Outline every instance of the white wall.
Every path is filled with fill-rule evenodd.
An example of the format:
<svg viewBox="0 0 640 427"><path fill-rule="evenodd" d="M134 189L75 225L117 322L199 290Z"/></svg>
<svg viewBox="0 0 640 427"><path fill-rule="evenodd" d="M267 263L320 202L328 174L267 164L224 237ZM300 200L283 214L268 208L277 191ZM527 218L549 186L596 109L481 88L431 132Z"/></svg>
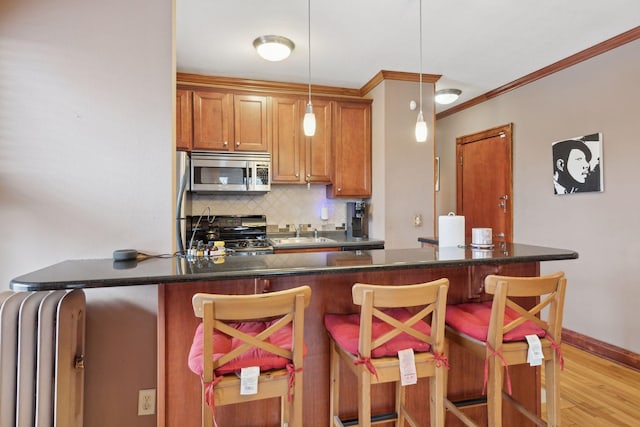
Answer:
<svg viewBox="0 0 640 427"><path fill-rule="evenodd" d="M172 0L107 1L53 0L47 2L31 0L16 1L2 0L0 4L0 236L0 290L8 289L10 278L71 258L110 258L114 248L134 248L154 254L172 251L172 97ZM85 426L155 426L155 417L137 417L137 390L156 387L156 351L155 322L157 295L155 286L88 290Z"/></svg>
<svg viewBox="0 0 640 427"><path fill-rule="evenodd" d="M433 104L426 101L423 107L423 113L429 129L429 135L426 143L416 143L414 130L418 112L409 110L410 101L414 99L419 104L419 88L418 83L392 80L385 80L368 94L373 100L372 116L373 164L373 187L372 212L374 235L377 237L382 229L386 249L419 247L418 237L433 236L434 189L433 170L434 144ZM424 83L423 90L425 100L433 99L433 83ZM422 226L414 227L414 218L417 214L422 218Z"/></svg>
<svg viewBox="0 0 640 427"><path fill-rule="evenodd" d="M543 274L563 269L569 277L564 322L566 328L635 352L640 352L640 313L636 305L640 299L640 247L638 243L640 224L637 220L640 203L636 172L640 152L638 121L640 117L640 41L635 41L479 105L437 121L437 154L441 157L443 174L437 202L439 215L455 209L455 138L512 122L514 126L513 160L514 164L514 238L516 242L573 249L580 253L579 260L541 263ZM551 143L562 139L595 133L603 132L603 156L604 192L557 196L553 194Z"/></svg>
<svg viewBox="0 0 640 427"><path fill-rule="evenodd" d="M386 206L384 202L386 197L386 188L385 184L386 180L385 157L385 103L381 101L384 100L386 92L386 84L383 82L378 85L368 94L373 100L371 109L372 165L372 196L369 203L371 217L370 226L370 234L381 239L386 239ZM387 248L389 248L389 243L385 242Z"/></svg>

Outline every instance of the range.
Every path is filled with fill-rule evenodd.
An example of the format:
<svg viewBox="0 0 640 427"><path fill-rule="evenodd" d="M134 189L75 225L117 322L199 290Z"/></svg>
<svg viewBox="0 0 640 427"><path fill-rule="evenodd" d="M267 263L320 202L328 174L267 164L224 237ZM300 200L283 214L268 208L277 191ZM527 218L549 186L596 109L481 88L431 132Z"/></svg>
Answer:
<svg viewBox="0 0 640 427"><path fill-rule="evenodd" d="M207 243L213 241L224 241L228 255L252 255L273 253L273 248L267 238L267 223L265 215L209 215L211 216L187 217L187 247L191 247L199 242Z"/></svg>

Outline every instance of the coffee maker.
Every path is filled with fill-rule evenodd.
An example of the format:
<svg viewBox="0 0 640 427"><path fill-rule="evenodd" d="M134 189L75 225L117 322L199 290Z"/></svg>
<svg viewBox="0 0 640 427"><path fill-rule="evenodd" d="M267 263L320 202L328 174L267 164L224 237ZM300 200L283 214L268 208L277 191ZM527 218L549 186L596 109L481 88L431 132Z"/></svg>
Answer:
<svg viewBox="0 0 640 427"><path fill-rule="evenodd" d="M369 223L367 204L363 201L358 201L354 202L346 202L347 212L347 217L346 221L347 227L347 238L368 238L368 221Z"/></svg>

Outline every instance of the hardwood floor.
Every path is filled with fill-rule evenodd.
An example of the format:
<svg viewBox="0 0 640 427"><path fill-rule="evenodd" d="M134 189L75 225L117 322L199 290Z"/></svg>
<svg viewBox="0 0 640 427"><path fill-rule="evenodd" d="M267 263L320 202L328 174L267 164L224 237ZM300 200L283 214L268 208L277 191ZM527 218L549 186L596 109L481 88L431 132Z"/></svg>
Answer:
<svg viewBox="0 0 640 427"><path fill-rule="evenodd" d="M565 368L561 375L561 426L595 426L599 427L612 426L640 426L640 372L595 356L565 343L562 347L565 361Z"/></svg>

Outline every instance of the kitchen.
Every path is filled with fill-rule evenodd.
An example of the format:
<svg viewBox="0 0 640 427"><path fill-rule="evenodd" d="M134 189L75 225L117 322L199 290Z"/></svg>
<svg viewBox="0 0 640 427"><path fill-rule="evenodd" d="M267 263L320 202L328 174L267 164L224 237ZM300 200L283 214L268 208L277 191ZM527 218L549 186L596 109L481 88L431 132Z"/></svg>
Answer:
<svg viewBox="0 0 640 427"><path fill-rule="evenodd" d="M172 164L173 154L169 149L172 129L170 55L165 46L170 43L171 6L150 4L147 10L129 9L130 4L80 5L70 2L59 2L67 15L26 5L2 14L2 29L20 40L30 40L31 49L6 41L16 56L10 61L13 90L4 91L3 147L10 147L2 168L8 187L3 187L3 214L4 283L24 272L69 258L108 257L114 248L134 247L149 251L170 247L171 197L166 191L174 181L169 171L147 165ZM631 169L638 148L616 141L632 141L637 84L637 43L631 43L589 62L494 99L481 107L438 120L438 140L451 141L457 136L513 120L519 130L516 163L515 191L521 195L516 203L516 235L518 240L579 249L582 260L561 265L580 286L587 303L602 299L600 283L609 283L614 291L605 323L597 323L574 308L568 326L638 352L632 340L637 334L637 315L627 304L638 299L637 287L630 285L637 272L635 247L618 247L638 230L630 216L638 207L628 196L636 191L624 171ZM155 292L145 288L88 292L92 309L89 318L91 364L86 365L93 380L87 384L86 413L99 425L102 418L110 424L131 425L123 412L137 400L137 390L155 385L155 337L137 332L155 330ZM606 154L611 166L607 171L607 190L599 198L547 199L548 164L544 150L534 143L551 140L557 134L572 135L587 122L594 123L609 136ZM398 227L372 226L372 234L391 245ZM33 90L35 80L41 101L52 108L33 109L24 94ZM138 356L130 368L122 368L123 355L114 349L127 347ZM84 20L91 21L94 28L82 28L79 33L64 32L61 23L73 27ZM544 219L557 216L578 218L574 226ZM393 204L385 206L372 202L374 216L383 215ZM149 185L141 195L138 183L150 181L164 183L160 189ZM40 47L52 32L55 52ZM412 171L399 170L398 181L407 182ZM607 114L601 114L592 101L595 96L600 106L607 106ZM57 51L71 54L70 69ZM555 104L559 88L562 99L582 102ZM127 69L114 77L114 64L122 64ZM30 257L34 241L45 249ZM35 66L46 59L55 72ZM38 213L47 213L48 223L37 222ZM600 75L616 75L602 86ZM611 210L618 210L616 224L611 224ZM410 129L415 121L414 116L403 119ZM396 179L385 175L374 175L374 180ZM33 118L43 131L33 133ZM133 418L137 426L150 421ZM158 144L141 143L142 136ZM615 96L618 91L627 94L623 100ZM149 37L140 37L141 24ZM72 55L67 46L73 46L78 54ZM129 333L125 332L130 325L138 326ZM553 206L552 213L539 208ZM110 324L117 312L118 324ZM409 223L416 212L407 213ZM517 106L517 115L507 114ZM398 192L387 196L401 198ZM575 111L569 118L564 111Z"/></svg>
<svg viewBox="0 0 640 427"><path fill-rule="evenodd" d="M273 177L272 154L263 152L177 151L177 193L176 231L178 253L192 256L197 252L216 250L215 242L226 247L226 254L253 254L280 253L284 250L347 250L384 248L384 242L370 237L368 231L370 217L367 203L363 200L339 204L335 203L329 208L330 199L316 198L317 192L311 193L310 181L306 186L306 193L298 191L295 206L300 206L300 212L296 212L291 203L278 203L282 207L278 210L272 200L282 197ZM332 222L330 212L335 213L335 207L345 215L342 223ZM272 222L268 224L266 215L257 213L266 208ZM292 223L285 223L295 216L299 221ZM288 239L290 232L296 240ZM296 187L290 186L290 192L294 192ZM245 212L248 205L252 211ZM300 222L301 218L309 222Z"/></svg>

